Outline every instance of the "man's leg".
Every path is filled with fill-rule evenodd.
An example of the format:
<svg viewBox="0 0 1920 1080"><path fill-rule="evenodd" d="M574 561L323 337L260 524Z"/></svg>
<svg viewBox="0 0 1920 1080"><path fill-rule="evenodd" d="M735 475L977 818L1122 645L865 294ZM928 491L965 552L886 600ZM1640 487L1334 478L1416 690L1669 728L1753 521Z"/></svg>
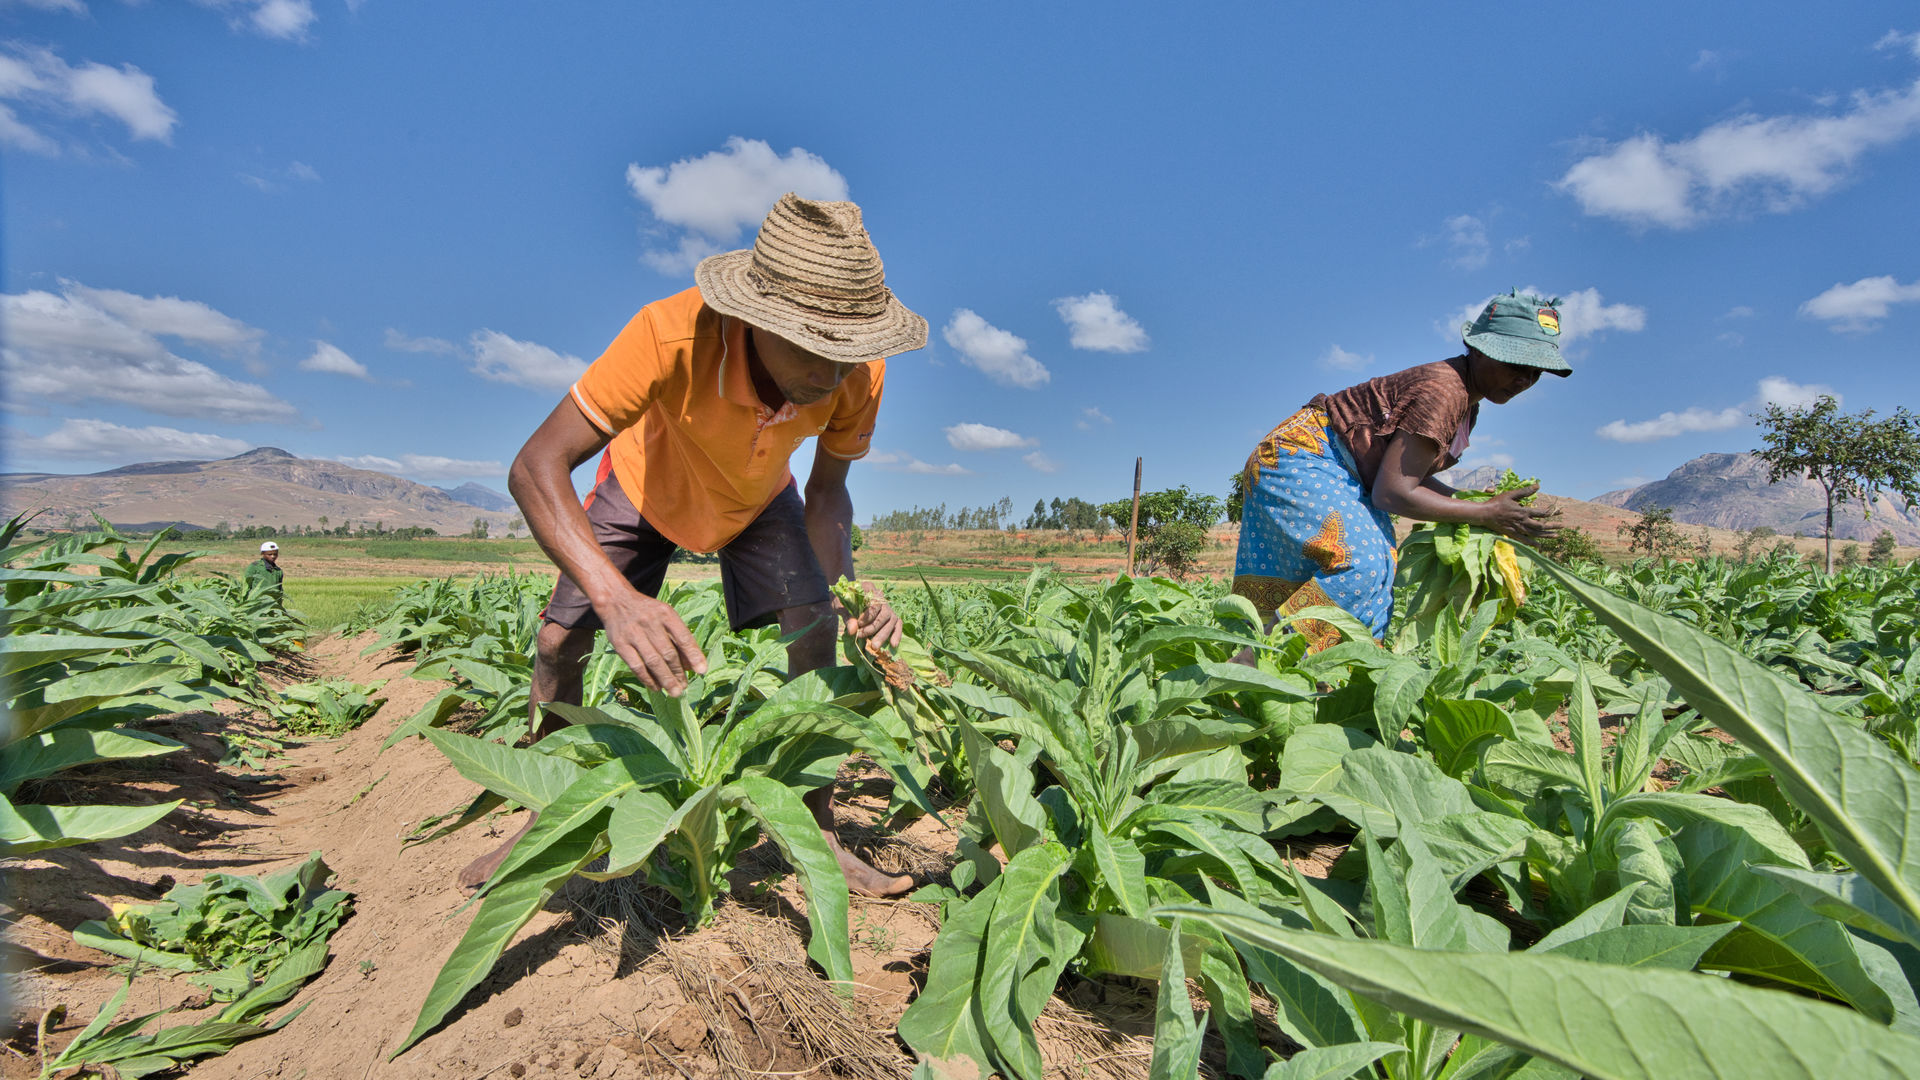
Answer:
<svg viewBox="0 0 1920 1080"><path fill-rule="evenodd" d="M530 688L529 725L532 741L536 742L566 726L568 722L556 716L543 716L542 706L552 702L579 705L583 695L583 676L586 659L592 648L596 631L591 627L568 628L543 618L536 639L535 662ZM505 860L515 845L538 822L538 810L531 812L522 827L498 847L469 863L458 875L457 885L464 890L477 890Z"/></svg>
<svg viewBox="0 0 1920 1080"><path fill-rule="evenodd" d="M827 844L838 860L850 890L861 895L879 897L901 895L913 887L913 877L887 875L843 847L837 835L833 804L833 789L831 785L806 793L804 801L813 814ZM795 676L832 665L837 638L837 620L829 604L823 602L806 606L781 610L779 617L783 636L812 625L812 629L788 647L790 675Z"/></svg>

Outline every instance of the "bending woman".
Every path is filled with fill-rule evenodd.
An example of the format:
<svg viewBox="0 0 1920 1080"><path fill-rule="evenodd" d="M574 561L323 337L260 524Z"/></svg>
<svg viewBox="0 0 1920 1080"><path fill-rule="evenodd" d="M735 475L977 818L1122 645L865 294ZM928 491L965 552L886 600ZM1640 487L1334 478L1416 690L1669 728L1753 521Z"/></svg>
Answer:
<svg viewBox="0 0 1920 1080"><path fill-rule="evenodd" d="M1461 501L1434 475L1456 464L1465 450L1482 401L1503 404L1533 385L1544 370L1566 377L1572 370L1559 354L1557 301L1516 292L1494 298L1474 322L1462 327L1466 354L1373 379L1331 395L1320 394L1266 435L1250 457L1242 474L1243 512L1232 592L1249 598L1271 626L1277 615L1319 605L1339 606L1367 625L1377 640L1385 638L1393 611L1392 591L1397 555L1392 514L1427 522L1468 522L1520 539L1547 537L1558 529L1545 523L1549 511L1519 505L1538 485L1503 493L1486 502ZM1311 620L1300 625L1316 652L1340 639L1331 626Z"/></svg>

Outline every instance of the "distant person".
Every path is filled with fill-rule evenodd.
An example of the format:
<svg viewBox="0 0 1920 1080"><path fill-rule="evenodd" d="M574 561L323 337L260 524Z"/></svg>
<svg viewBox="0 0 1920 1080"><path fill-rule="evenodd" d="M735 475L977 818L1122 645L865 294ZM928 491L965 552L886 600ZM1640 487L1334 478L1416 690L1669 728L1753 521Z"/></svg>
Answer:
<svg viewBox="0 0 1920 1080"><path fill-rule="evenodd" d="M1483 401L1501 405L1533 386L1543 370L1565 377L1573 370L1560 355L1558 301L1516 292L1494 298L1473 322L1463 327L1465 354L1364 382L1331 395L1318 394L1261 440L1242 471L1243 514L1232 591L1249 599L1267 621L1311 606L1338 606L1364 622L1376 638L1385 638L1392 615L1396 556L1393 514L1424 522L1467 522L1521 539L1548 537L1559 530L1543 521L1551 512L1517 502L1539 490L1537 484L1500 494L1485 502L1455 500L1454 489L1434 476L1460 461ZM1310 620L1301 626L1316 651L1338 640L1337 631Z"/></svg>
<svg viewBox="0 0 1920 1080"><path fill-rule="evenodd" d="M283 590L283 570L278 565L279 548L276 542L268 541L261 544L258 559L245 568L244 579L250 591L268 592L280 598Z"/></svg>
<svg viewBox="0 0 1920 1080"><path fill-rule="evenodd" d="M853 202L812 202L788 193L769 212L751 249L709 256L694 271L696 286L642 308L528 440L512 465L508 483L532 534L562 572L539 628L529 710L537 738L565 724L541 711L546 702L580 703L584 662L599 629L645 685L677 694L708 662L674 609L656 599L675 549L718 553L728 619L735 630L774 624L786 634L813 627L787 650L791 675L833 664L838 620L846 614L828 590L829 581L853 575L848 467L869 452L888 357L925 346L928 322L903 305L884 284L883 266ZM886 875L845 850L835 836L831 786L805 796L853 891L876 896L904 893L913 879ZM901 636L900 618L870 585L871 605L845 626L856 637L895 645ZM459 875L461 887L478 888L500 864L526 829ZM595 487L581 506L570 473L605 447ZM788 459L808 438L819 437L803 498Z"/></svg>

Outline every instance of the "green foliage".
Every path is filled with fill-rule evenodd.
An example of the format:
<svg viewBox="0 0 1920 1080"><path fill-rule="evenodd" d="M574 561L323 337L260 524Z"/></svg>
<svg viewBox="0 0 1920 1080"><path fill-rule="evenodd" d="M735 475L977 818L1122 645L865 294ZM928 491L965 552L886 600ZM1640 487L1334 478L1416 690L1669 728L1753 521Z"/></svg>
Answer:
<svg viewBox="0 0 1920 1080"><path fill-rule="evenodd" d="M1618 535L1628 538L1628 553L1640 553L1657 560L1671 560L1687 557L1696 551L1695 545L1681 531L1673 519L1671 507L1650 506L1643 510L1637 520L1617 526Z"/></svg>
<svg viewBox="0 0 1920 1080"><path fill-rule="evenodd" d="M42 1076L74 1067L109 1067L113 1076L138 1077L175 1068L196 1058L225 1053L241 1042L278 1030L303 1010L296 1009L270 1024L254 1023L256 1017L289 999L326 965L328 939L349 914L351 895L324 887L330 872L316 851L304 864L258 878L212 873L201 884L175 886L159 904L115 907L111 920L83 922L74 932L75 942L132 960L135 968L150 964L187 973L217 1001L231 1002L209 1021L140 1033L165 1012L151 1013L112 1024L132 987L133 977L59 1054L48 1057Z"/></svg>
<svg viewBox="0 0 1920 1080"><path fill-rule="evenodd" d="M316 943L322 945L345 920L352 906L350 893L324 887L332 872L316 851L301 865L256 878L220 873L209 874L200 884L174 886L158 904L115 905L110 919L84 921L74 932L75 942L131 960L195 974L193 981L208 988L216 1000L234 1000L294 954Z"/></svg>
<svg viewBox="0 0 1920 1080"><path fill-rule="evenodd" d="M0 747L0 855L19 854L128 835L162 818L177 802L154 807L21 805L13 802L20 784L85 764L170 752L180 745L131 726L151 717L234 698L261 707L267 698L259 667L297 644L306 632L297 614L282 610L277 598L254 593L228 576L187 579L176 573L201 552L157 553L171 532L164 530L139 548L102 520L95 531L26 541L21 534L28 518L18 516L0 527L0 678L6 679L0 698L13 720Z"/></svg>
<svg viewBox="0 0 1920 1080"><path fill-rule="evenodd" d="M1903 407L1886 419L1874 420L1874 409L1850 414L1841 412L1836 398L1822 394L1812 405L1789 407L1770 403L1759 417L1764 445L1754 452L1767 463L1770 483L1786 477L1810 476L1821 485L1826 501L1825 535L1827 572L1833 569L1833 514L1836 506L1856 500L1869 510L1882 491L1898 492L1909 504L1920 503L1920 419Z"/></svg>
<svg viewBox="0 0 1920 1080"><path fill-rule="evenodd" d="M1868 563L1878 567L1886 567L1892 565L1896 544L1896 540L1891 530L1882 530L1875 537L1868 551Z"/></svg>
<svg viewBox="0 0 1920 1080"><path fill-rule="evenodd" d="M277 699L269 706L268 715L279 729L294 735L333 738L355 729L376 713L387 699L372 696L384 685L384 681L359 686L343 679L328 679L313 683L292 685L278 692Z"/></svg>
<svg viewBox="0 0 1920 1080"><path fill-rule="evenodd" d="M1553 536L1541 539L1534 543L1535 549L1562 564L1581 562L1600 563L1603 559L1602 549L1591 534L1576 526L1566 526Z"/></svg>

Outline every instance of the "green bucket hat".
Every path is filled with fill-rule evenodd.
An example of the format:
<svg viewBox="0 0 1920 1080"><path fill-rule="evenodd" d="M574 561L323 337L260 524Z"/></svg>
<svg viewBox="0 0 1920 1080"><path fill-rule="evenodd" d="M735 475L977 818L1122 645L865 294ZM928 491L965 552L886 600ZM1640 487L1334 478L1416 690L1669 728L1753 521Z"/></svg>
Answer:
<svg viewBox="0 0 1920 1080"><path fill-rule="evenodd" d="M1560 354L1558 339L1561 332L1558 301L1516 291L1494 297L1474 321L1463 326L1464 343L1494 359L1511 364L1541 369L1565 377L1573 371Z"/></svg>

